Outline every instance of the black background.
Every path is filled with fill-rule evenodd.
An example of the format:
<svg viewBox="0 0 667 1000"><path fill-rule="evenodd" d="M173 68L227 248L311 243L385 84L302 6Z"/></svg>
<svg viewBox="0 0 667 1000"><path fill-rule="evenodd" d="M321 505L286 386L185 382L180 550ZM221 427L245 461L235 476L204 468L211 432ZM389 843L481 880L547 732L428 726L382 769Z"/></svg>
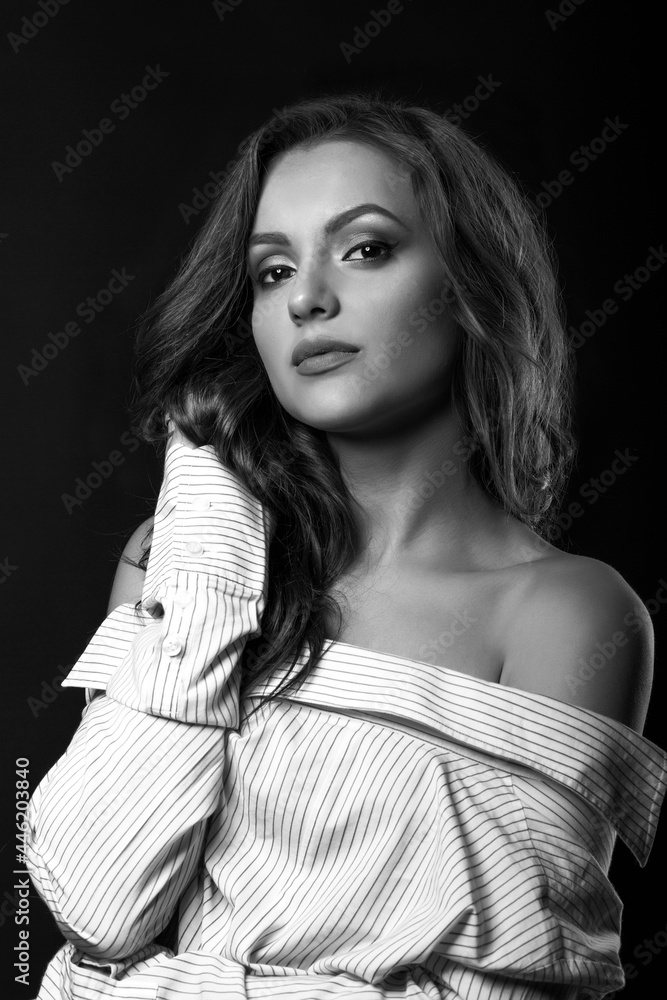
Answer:
<svg viewBox="0 0 667 1000"><path fill-rule="evenodd" d="M658 307L659 271L629 296L614 285L643 265L665 234L657 213L662 181L651 155L664 89L655 42L662 32L645 5L588 0L558 3L409 0L368 44L346 58L342 49L385 3L234 2L218 12L212 3L68 3L36 29L21 20L42 11L35 0L4 3L2 37L4 142L0 253L3 276L3 500L0 585L4 691L2 734L3 829L0 838L1 995L35 997L44 966L63 940L34 890L30 908L31 987L17 985L10 955L19 938L12 906L15 861L13 811L14 760L29 757L32 787L65 749L78 722L84 695L52 684L74 662L103 618L118 555L129 533L151 513L161 466L150 448L135 442L127 415L135 323L167 281L205 214L184 218L195 194L232 160L243 137L275 109L304 96L334 90L376 87L444 112L473 93L481 75L501 84L463 123L517 174L534 197L567 168L574 181L545 206L560 269L569 322L576 329L610 297L619 307L577 350L580 453L568 496L584 508L559 544L614 565L650 605L657 637L656 678L646 736L663 745L661 641L667 615L658 597L667 569L659 544L658 455L664 424L663 374L657 359L664 326ZM617 847L611 877L625 903L622 959L634 967L622 998L651 998L664 990L667 916L663 895L664 821L647 868L640 870L624 846ZM59 180L52 165L108 116L115 130ZM168 75L124 120L110 110L112 102L141 83L148 67L158 67ZM107 286L113 268L134 277L89 324L76 311L78 304ZM601 135L607 117L628 126L584 171L569 160L575 151ZM34 375L21 369L71 320L82 330ZM118 466L76 506L62 500L116 450ZM602 493L589 481L609 473L616 449L637 457ZM657 953L648 962L645 938ZM23 30L28 41L10 40Z"/></svg>

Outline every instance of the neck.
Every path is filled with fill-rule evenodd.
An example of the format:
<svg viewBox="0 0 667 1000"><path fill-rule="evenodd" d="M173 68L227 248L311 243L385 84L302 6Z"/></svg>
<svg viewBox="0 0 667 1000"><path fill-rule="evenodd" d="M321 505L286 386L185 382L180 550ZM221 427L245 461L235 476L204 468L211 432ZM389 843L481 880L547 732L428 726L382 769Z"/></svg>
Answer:
<svg viewBox="0 0 667 1000"><path fill-rule="evenodd" d="M451 411L432 414L422 422L411 423L386 435L349 434L329 432L327 438L338 459L341 473L355 501L362 554L370 567L410 558L432 560L454 567L484 561L483 550L487 550L492 539L497 542L502 523L507 524L506 516L471 477L466 464L467 442L458 420Z"/></svg>

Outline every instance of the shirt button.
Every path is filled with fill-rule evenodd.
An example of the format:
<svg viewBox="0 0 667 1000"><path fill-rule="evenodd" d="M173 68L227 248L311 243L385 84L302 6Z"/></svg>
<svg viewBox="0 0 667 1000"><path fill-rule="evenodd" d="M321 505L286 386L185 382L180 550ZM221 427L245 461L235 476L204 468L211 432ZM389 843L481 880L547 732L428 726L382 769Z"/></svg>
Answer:
<svg viewBox="0 0 667 1000"><path fill-rule="evenodd" d="M191 507L196 510L206 510L210 508L211 502L207 498L203 497L195 497L191 502Z"/></svg>
<svg viewBox="0 0 667 1000"><path fill-rule="evenodd" d="M186 544L185 548L188 553L192 555L196 555L203 552L203 545L198 541L191 541Z"/></svg>
<svg viewBox="0 0 667 1000"><path fill-rule="evenodd" d="M185 607L191 604L194 600L194 596L188 592L182 591L184 592L177 592L174 596L174 603L181 607Z"/></svg>
<svg viewBox="0 0 667 1000"><path fill-rule="evenodd" d="M170 656L175 656L182 652L183 648L183 642L177 637L173 637L171 638L166 638L163 642L162 647L165 653Z"/></svg>

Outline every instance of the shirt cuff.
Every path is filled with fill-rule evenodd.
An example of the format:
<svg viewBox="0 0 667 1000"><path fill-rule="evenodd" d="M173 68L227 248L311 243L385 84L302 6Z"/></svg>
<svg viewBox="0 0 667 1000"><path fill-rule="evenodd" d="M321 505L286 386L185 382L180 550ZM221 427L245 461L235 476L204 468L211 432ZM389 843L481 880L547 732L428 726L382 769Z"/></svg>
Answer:
<svg viewBox="0 0 667 1000"><path fill-rule="evenodd" d="M165 457L165 473L157 503L152 543L142 597L143 608L162 609L162 617L149 619L134 637L130 650L107 684L108 697L139 711L190 723L224 726L237 726L241 655L248 637L259 634L261 616L266 605L269 520L263 507L233 472L221 464L212 446L191 448L172 437Z"/></svg>

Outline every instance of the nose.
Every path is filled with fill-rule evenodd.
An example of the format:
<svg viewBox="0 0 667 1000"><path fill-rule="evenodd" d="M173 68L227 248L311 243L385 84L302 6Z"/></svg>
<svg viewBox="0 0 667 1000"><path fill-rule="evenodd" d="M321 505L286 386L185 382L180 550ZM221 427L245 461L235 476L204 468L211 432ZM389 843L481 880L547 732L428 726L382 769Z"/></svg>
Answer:
<svg viewBox="0 0 667 1000"><path fill-rule="evenodd" d="M291 282L288 306L290 316L295 325L301 325L309 320L317 317L323 319L336 315L340 308L339 300L324 264L317 261L304 261Z"/></svg>

